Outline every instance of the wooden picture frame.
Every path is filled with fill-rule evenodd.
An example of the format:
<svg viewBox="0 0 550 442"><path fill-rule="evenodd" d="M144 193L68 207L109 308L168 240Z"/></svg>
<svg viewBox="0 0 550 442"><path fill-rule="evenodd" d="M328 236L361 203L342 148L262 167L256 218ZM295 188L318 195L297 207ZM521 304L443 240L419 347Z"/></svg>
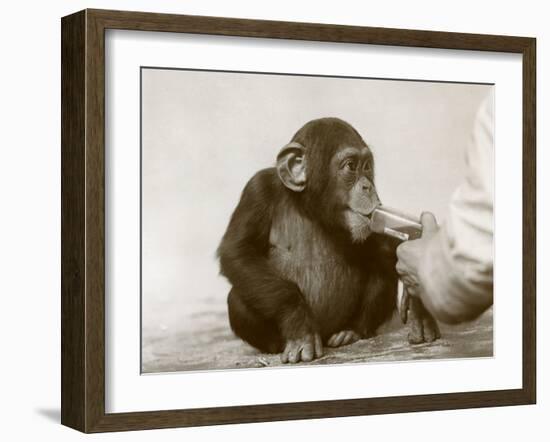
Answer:
<svg viewBox="0 0 550 442"><path fill-rule="evenodd" d="M61 420L64 425L86 432L98 432L347 416L528 404L536 403L536 156L536 40L532 38L302 23L99 10L85 10L62 18L62 330L62 403ZM523 75L523 224L523 386L518 389L291 403L109 414L105 412L105 140L105 29L115 29L315 41L516 53L522 55Z"/></svg>

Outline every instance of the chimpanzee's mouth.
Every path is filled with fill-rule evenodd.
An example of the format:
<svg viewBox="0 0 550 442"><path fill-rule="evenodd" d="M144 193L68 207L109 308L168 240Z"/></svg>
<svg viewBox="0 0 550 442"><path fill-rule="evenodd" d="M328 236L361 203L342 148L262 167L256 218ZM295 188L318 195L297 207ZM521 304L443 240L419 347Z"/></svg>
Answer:
<svg viewBox="0 0 550 442"><path fill-rule="evenodd" d="M348 206L351 211L370 221L372 221L372 220L375 210L381 206L381 204L379 200L375 201L365 207L361 205L363 207L355 207Z"/></svg>
<svg viewBox="0 0 550 442"><path fill-rule="evenodd" d="M356 210L350 209L350 212L357 216L357 219L360 223L359 219L363 221L361 222L366 222L369 226L372 221L372 214L373 212L368 213L360 212Z"/></svg>
<svg viewBox="0 0 550 442"><path fill-rule="evenodd" d="M363 211L353 210L355 209L350 208L351 211L356 214L363 218L367 219L367 220L371 221L372 219L373 214L376 207L375 205L370 212L366 213Z"/></svg>
<svg viewBox="0 0 550 442"><path fill-rule="evenodd" d="M358 211L350 208L346 212L346 224L351 234L352 240L353 242L358 243L365 241L369 236L371 232L372 218L371 220L372 212L367 214L363 211Z"/></svg>

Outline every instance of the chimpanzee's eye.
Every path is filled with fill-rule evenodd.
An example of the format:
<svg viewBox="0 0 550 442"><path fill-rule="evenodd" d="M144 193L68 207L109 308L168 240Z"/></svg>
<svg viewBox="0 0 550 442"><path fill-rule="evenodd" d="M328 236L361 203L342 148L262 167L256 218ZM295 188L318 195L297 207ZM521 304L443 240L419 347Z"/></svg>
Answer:
<svg viewBox="0 0 550 442"><path fill-rule="evenodd" d="M356 162L352 160L349 160L344 163L344 168L347 170L352 171L356 171L357 167L357 163Z"/></svg>

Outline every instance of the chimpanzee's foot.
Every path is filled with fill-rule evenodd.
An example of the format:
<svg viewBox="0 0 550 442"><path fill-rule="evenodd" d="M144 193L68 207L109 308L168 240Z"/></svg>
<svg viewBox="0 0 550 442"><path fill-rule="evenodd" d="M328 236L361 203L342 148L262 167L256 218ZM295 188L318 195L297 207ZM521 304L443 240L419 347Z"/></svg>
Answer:
<svg viewBox="0 0 550 442"><path fill-rule="evenodd" d="M351 330L343 330L332 335L327 342L327 346L332 347L338 347L351 344L355 342L360 339L360 336L355 332Z"/></svg>
<svg viewBox="0 0 550 442"><path fill-rule="evenodd" d="M282 363L290 363L292 364L302 362L309 362L314 359L322 357L323 353L322 341L320 335L316 333L310 333L300 338L292 339L287 341L284 349L280 356Z"/></svg>

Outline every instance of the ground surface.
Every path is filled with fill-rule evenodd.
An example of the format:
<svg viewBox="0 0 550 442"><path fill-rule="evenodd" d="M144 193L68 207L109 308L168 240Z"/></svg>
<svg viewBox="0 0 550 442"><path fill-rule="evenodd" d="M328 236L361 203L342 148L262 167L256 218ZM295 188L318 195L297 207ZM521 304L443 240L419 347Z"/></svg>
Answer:
<svg viewBox="0 0 550 442"><path fill-rule="evenodd" d="M262 354L235 337L229 329L225 307L218 304L191 316L187 320L176 326L166 327L161 325L143 331L142 371L146 373L214 369L224 369L272 367L281 365L278 355ZM382 361L400 361L424 359L442 359L466 357L489 357L493 355L493 318L492 309L473 322L456 326L441 326L442 339L430 344L410 345L407 341L407 327L400 324L396 318L381 329L376 337L359 341L351 345L334 349L325 348L325 356L306 365L377 362Z"/></svg>

